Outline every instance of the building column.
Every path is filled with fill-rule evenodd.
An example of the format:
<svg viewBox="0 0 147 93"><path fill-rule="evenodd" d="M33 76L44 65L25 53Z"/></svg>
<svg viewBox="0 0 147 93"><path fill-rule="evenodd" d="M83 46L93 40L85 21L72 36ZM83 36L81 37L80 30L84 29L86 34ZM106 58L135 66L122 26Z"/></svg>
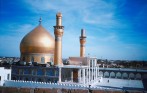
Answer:
<svg viewBox="0 0 147 93"><path fill-rule="evenodd" d="M73 83L73 68L71 71L71 80Z"/></svg>
<svg viewBox="0 0 147 93"><path fill-rule="evenodd" d="M98 66L98 77L99 75L99 64Z"/></svg>
<svg viewBox="0 0 147 93"><path fill-rule="evenodd" d="M89 85L89 71L87 66L87 82Z"/></svg>
<svg viewBox="0 0 147 93"><path fill-rule="evenodd" d="M59 83L61 83L61 74L62 70L61 72L61 67L59 67Z"/></svg>
<svg viewBox="0 0 147 93"><path fill-rule="evenodd" d="M96 70L97 67L95 65L95 81L97 78L97 70L96 72L97 68Z"/></svg>
<svg viewBox="0 0 147 93"><path fill-rule="evenodd" d="M96 81L97 79L97 67L95 67L96 71L95 69L96 73L95 72L96 75Z"/></svg>
<svg viewBox="0 0 147 93"><path fill-rule="evenodd" d="M84 68L85 70L85 85L87 81L86 82L87 74L86 68Z"/></svg>
<svg viewBox="0 0 147 93"><path fill-rule="evenodd" d="M85 68L83 68L83 82L85 85Z"/></svg>
<svg viewBox="0 0 147 93"><path fill-rule="evenodd" d="M79 69L78 72L78 82L81 83L81 69Z"/></svg>
<svg viewBox="0 0 147 93"><path fill-rule="evenodd" d="M95 73L94 77L95 77L94 79L96 80L96 66L94 68L94 75Z"/></svg>
<svg viewBox="0 0 147 93"><path fill-rule="evenodd" d="M98 78L98 70L96 66L96 81Z"/></svg>
<svg viewBox="0 0 147 93"><path fill-rule="evenodd" d="M89 84L91 80L90 81L91 78L91 74L90 73L91 69L90 71L90 65L88 69L89 69Z"/></svg>
<svg viewBox="0 0 147 93"><path fill-rule="evenodd" d="M92 79L95 80L95 67L93 67L93 76L94 78ZM95 81L93 81L93 82L94 82Z"/></svg>
<svg viewBox="0 0 147 93"><path fill-rule="evenodd" d="M96 78L96 69L94 65L94 82Z"/></svg>
<svg viewBox="0 0 147 93"><path fill-rule="evenodd" d="M92 61L92 82L93 80L93 59Z"/></svg>

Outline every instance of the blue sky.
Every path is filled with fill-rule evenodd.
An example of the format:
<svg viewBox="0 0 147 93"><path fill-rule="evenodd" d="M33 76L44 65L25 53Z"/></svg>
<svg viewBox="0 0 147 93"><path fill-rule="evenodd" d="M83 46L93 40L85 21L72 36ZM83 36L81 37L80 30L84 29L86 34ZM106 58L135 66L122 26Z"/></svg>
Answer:
<svg viewBox="0 0 147 93"><path fill-rule="evenodd" d="M55 24L55 16L57 12L62 12L63 16L63 25L65 26L63 40L63 58L67 58L70 56L79 56L79 50L80 46L79 41L80 31L83 27L86 31L87 36L86 49L86 55L90 54L90 56L96 56L97 58L114 59L137 60L147 60L147 0L12 0L0 0L0 56L20 56L19 45L21 40L24 36L38 25L38 21L41 15L43 21L42 25L54 36L53 30L54 31L53 27Z"/></svg>

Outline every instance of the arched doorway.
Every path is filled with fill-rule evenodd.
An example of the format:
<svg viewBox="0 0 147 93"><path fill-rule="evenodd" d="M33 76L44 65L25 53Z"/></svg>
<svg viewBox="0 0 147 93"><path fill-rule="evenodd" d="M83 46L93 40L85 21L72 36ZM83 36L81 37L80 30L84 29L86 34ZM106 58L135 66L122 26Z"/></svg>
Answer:
<svg viewBox="0 0 147 93"><path fill-rule="evenodd" d="M111 78L115 78L115 73L113 72L111 72L110 75Z"/></svg>
<svg viewBox="0 0 147 93"><path fill-rule="evenodd" d="M121 73L119 72L116 73L116 78L120 78L119 79L121 78Z"/></svg>
<svg viewBox="0 0 147 93"><path fill-rule="evenodd" d="M128 74L127 73L123 73L122 76L124 79L128 79Z"/></svg>
<svg viewBox="0 0 147 93"><path fill-rule="evenodd" d="M109 72L106 71L104 74L104 77L109 78Z"/></svg>
<svg viewBox="0 0 147 93"><path fill-rule="evenodd" d="M130 79L134 79L135 77L136 76L132 73L130 73L129 76Z"/></svg>

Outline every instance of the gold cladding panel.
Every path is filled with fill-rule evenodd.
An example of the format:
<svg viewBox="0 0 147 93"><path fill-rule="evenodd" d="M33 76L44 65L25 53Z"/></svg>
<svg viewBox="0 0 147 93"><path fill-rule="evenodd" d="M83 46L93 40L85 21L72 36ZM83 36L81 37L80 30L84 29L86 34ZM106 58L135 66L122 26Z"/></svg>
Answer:
<svg viewBox="0 0 147 93"><path fill-rule="evenodd" d="M54 39L50 34L50 33L45 30L40 24L38 27L37 27L32 31L25 36L22 40L20 45L20 49L21 53L49 53L53 54L54 52L54 42L55 44Z"/></svg>

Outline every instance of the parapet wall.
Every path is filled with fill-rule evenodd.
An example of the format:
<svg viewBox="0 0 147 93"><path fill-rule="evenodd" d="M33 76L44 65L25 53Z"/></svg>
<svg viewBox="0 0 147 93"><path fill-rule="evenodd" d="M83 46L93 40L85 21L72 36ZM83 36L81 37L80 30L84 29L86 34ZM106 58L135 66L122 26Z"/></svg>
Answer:
<svg viewBox="0 0 147 93"><path fill-rule="evenodd" d="M57 88L23 88L9 87L0 87L0 93L144 93L146 92L138 91L122 91L118 90L120 91L116 90L90 90L90 91L87 89L67 89L61 88L63 89Z"/></svg>
<svg viewBox="0 0 147 93"><path fill-rule="evenodd" d="M12 80L9 80L5 81L5 82L4 86L9 87L14 87L23 88L27 87L32 88L59 88L74 89L88 89L89 87L88 85L84 85L75 83L76 84L66 83L50 83L42 82L30 81L26 81ZM97 87L90 87L92 89L111 89L111 88ZM120 90L119 88L118 90Z"/></svg>
<svg viewBox="0 0 147 93"><path fill-rule="evenodd" d="M35 91L35 89L39 89L38 91L42 90L43 91L44 91L45 88L47 91L55 91L53 90L60 91L64 91L62 90L71 91L75 91L79 90L84 91L86 92L72 92L75 93L88 93L88 91L94 91L90 93L112 93L112 92L112 91L116 91L117 92L113 92L114 93L124 93L125 89L124 91L121 90L123 90L122 88L110 87L94 86L89 87L88 85L84 85L75 83L76 84L71 83L73 84L69 83L50 83L42 82L24 81L12 80L8 80L6 81L5 82L4 87L10 88L12 91L13 89L13 88L11 89L11 87L13 87L17 88L13 90L21 91L19 90L22 89L26 89L24 88L31 89L28 91ZM22 93L68 93L70 92L19 92ZM138 90L138 91L142 91L140 92L132 92L135 93L141 93L146 90ZM1 92L0 90L0 93L14 93L12 92ZM3 91L7 91L7 89L5 90L4 88ZM133 91L137 91L137 90L134 90L130 89ZM102 92L97 92L100 91Z"/></svg>

